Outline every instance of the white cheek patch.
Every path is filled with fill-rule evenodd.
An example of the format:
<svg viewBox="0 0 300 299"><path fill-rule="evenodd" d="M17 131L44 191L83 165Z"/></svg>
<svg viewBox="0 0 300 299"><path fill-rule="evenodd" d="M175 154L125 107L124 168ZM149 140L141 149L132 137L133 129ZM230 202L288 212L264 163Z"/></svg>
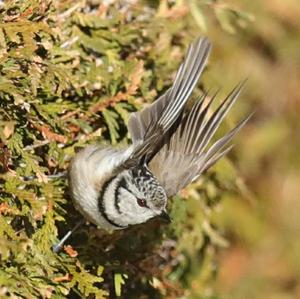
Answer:
<svg viewBox="0 0 300 299"><path fill-rule="evenodd" d="M123 188L122 187L119 191L118 198L118 205L123 217L135 218L139 215L144 213L145 211L138 206L136 197L131 193L127 190Z"/></svg>
<svg viewBox="0 0 300 299"><path fill-rule="evenodd" d="M121 212L121 213L125 214L127 210L134 210L136 205L135 203L136 201L136 197L131 193L127 190L123 188L121 188L119 189L118 198L118 206Z"/></svg>
<svg viewBox="0 0 300 299"><path fill-rule="evenodd" d="M127 190L123 188L122 187L119 191L118 198L118 206L122 215L122 222L126 221L132 225L141 223L145 222L154 216L153 212L149 209L144 207L140 207L137 203L137 200L135 196Z"/></svg>

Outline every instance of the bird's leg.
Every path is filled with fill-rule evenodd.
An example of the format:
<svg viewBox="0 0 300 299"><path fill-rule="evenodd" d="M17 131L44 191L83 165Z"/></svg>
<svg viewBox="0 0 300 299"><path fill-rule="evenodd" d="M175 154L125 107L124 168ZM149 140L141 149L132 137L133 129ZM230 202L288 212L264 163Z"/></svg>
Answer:
<svg viewBox="0 0 300 299"><path fill-rule="evenodd" d="M77 223L72 230L68 231L65 235L57 244L53 245L53 247L52 248L54 253L58 253L61 249L61 248L65 242L71 235L72 233L78 229L81 225L85 223L85 220L83 219Z"/></svg>

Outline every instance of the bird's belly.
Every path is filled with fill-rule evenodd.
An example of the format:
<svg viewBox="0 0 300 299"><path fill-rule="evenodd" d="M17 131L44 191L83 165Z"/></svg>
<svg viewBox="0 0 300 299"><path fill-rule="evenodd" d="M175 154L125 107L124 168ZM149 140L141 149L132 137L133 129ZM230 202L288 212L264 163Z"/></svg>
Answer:
<svg viewBox="0 0 300 299"><path fill-rule="evenodd" d="M69 171L69 185L73 201L76 208L86 219L101 228L107 230L115 229L102 215L99 209L99 198L102 187L105 181L109 179L115 167L119 166L119 164L131 154L131 149L119 150L109 147L88 146L76 155L71 163Z"/></svg>

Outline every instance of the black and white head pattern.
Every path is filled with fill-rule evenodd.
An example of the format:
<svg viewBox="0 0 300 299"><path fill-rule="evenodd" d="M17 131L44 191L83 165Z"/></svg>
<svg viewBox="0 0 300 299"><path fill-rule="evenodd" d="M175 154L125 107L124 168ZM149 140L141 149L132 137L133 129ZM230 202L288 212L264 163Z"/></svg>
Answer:
<svg viewBox="0 0 300 299"><path fill-rule="evenodd" d="M167 199L166 194L163 188L149 170L149 169L144 166L139 167L131 168L131 175L133 183L143 196L146 201L146 203L150 208L160 210L165 208Z"/></svg>
<svg viewBox="0 0 300 299"><path fill-rule="evenodd" d="M109 222L113 229L121 229L133 225L143 223L152 218L160 215L165 211L167 202L167 197L163 188L149 170L146 166L139 166L130 169L122 171L104 184L99 197L99 210L103 217Z"/></svg>

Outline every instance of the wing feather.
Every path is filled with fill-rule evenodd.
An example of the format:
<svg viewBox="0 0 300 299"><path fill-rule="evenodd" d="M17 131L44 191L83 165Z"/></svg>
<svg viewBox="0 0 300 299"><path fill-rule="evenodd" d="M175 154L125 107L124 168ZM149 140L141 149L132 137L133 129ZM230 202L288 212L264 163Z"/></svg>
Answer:
<svg viewBox="0 0 300 299"><path fill-rule="evenodd" d="M155 102L141 111L131 114L128 126L135 148L132 155L129 160L140 160L144 157L152 157L155 153L162 145L167 133L174 124L181 116L184 108L205 66L211 47L210 42L205 38L198 38L189 48L187 54L176 75L173 86L162 96Z"/></svg>
<svg viewBox="0 0 300 299"><path fill-rule="evenodd" d="M232 146L225 148L226 146L249 119L251 115L239 122L239 124L225 135L214 143L207 149L208 145L222 121L237 99L244 84L243 82L235 87L209 118L207 115L209 109L217 94L213 95L209 102L204 107L204 102L207 95L203 95L193 106L191 110L184 115L180 124L170 139L154 157L150 162L149 167L165 189L168 196L172 196L191 182L207 169L215 163L230 150Z"/></svg>

